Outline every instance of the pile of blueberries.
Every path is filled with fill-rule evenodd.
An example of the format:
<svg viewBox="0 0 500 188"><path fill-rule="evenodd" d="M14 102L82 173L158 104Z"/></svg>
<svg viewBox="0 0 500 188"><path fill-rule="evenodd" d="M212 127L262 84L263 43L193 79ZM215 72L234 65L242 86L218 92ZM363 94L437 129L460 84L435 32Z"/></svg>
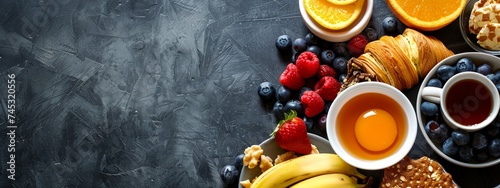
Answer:
<svg viewBox="0 0 500 188"><path fill-rule="evenodd" d="M500 157L500 113L497 117L495 121L486 127L476 132L468 132L461 130L455 130L446 125L440 115L440 108L437 104L425 101L420 104L421 113L427 121L425 126L425 130L428 136L439 149L445 154L457 160L468 163L479 163L498 158ZM500 70L493 71L491 66L487 63L481 64L473 62L470 58L465 57L460 59L453 65L441 65L437 70L437 76L430 79L426 85L436 87L442 88L445 82L454 75L461 72L470 71L475 71L485 76L493 82L500 93Z"/></svg>

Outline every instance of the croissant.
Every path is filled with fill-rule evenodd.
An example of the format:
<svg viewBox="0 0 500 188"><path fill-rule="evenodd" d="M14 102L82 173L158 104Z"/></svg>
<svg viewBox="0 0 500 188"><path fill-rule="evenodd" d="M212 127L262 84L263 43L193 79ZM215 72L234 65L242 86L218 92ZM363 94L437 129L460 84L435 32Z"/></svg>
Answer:
<svg viewBox="0 0 500 188"><path fill-rule="evenodd" d="M439 40L431 36L427 36L413 29L407 28L402 34L395 37L389 36L384 36L377 40L368 43L365 48L364 53L357 58L351 58L348 63L348 72L341 89L342 90L354 84L353 81L360 81L357 77L362 76L364 81L380 81L391 85L400 90L404 89L408 89L419 83L420 78L425 77L430 70L440 61L454 54Z"/></svg>

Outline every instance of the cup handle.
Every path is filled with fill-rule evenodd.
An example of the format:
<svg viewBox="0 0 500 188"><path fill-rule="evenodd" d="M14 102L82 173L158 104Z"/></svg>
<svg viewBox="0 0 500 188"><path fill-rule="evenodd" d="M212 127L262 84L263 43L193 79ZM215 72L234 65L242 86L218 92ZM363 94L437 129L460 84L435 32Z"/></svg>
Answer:
<svg viewBox="0 0 500 188"><path fill-rule="evenodd" d="M423 99L427 100L428 101L433 103L440 104L440 100L442 96L442 88L434 87L424 87L422 91L422 95Z"/></svg>

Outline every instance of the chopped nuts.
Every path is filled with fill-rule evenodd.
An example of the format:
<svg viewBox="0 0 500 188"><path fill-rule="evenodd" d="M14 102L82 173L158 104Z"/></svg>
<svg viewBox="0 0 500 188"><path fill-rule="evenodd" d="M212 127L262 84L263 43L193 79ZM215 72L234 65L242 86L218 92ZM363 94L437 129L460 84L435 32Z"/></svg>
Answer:
<svg viewBox="0 0 500 188"><path fill-rule="evenodd" d="M260 160L260 158L264 151L262 149L259 145L253 145L245 149L244 154L243 162L244 166L248 166L249 169L251 169L255 168L258 164Z"/></svg>

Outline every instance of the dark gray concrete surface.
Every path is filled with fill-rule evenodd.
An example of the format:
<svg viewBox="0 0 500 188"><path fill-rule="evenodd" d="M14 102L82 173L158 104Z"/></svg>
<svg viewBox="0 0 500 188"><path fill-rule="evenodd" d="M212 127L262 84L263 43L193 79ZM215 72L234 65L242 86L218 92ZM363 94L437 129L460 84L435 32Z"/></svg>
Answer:
<svg viewBox="0 0 500 188"><path fill-rule="evenodd" d="M293 38L302 37L309 32L303 23L298 10L298 1L284 0L178 0L82 1L60 0L0 0L0 87L1 91L0 142L0 187L223 187L218 171L224 164L231 164L236 156L248 146L259 143L266 139L275 126L275 120L268 106L262 104L257 94L257 86L265 80L278 84L278 78L289 60L288 56L280 56L273 43L278 35L287 34ZM410 153L412 157L428 156L441 162L462 187L492 187L499 184L500 166L483 169L467 169L448 163L433 152L420 133L415 145ZM460 37L458 21L440 30L426 33L435 36L456 53L471 50ZM370 27L381 30L381 19L392 14L383 0L376 0ZM8 85L15 79L15 124L10 124L8 115ZM418 88L404 91L414 103ZM9 167L15 164L15 180L9 180ZM365 172L374 176L376 183L380 181L380 171ZM11 154L15 154L15 163L9 163ZM325 136L325 132L317 131L319 135ZM9 152L8 148L15 148L15 152ZM7 125L17 125L15 129ZM12 139L15 146L9 145ZM6 134L14 130L15 134Z"/></svg>

